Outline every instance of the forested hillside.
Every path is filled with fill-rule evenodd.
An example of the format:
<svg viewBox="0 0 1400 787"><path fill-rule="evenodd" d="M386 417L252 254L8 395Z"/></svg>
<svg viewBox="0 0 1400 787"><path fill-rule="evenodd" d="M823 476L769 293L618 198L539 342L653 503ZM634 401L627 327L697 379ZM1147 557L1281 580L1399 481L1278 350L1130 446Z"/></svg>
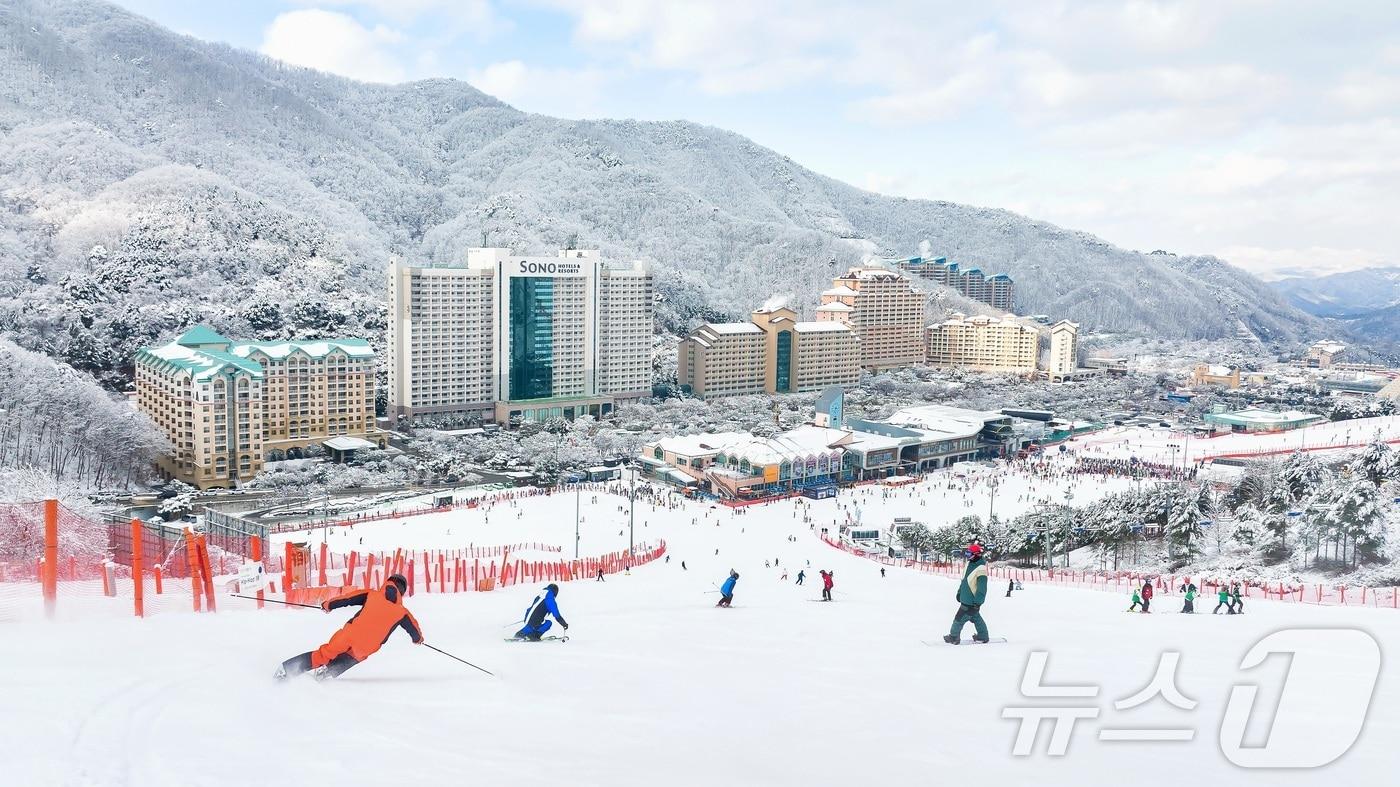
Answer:
<svg viewBox="0 0 1400 787"><path fill-rule="evenodd" d="M53 355L120 387L132 349L200 319L232 334L260 337L346 333L378 337L383 328L382 273L391 255L428 263L460 259L466 247L483 243L542 252L572 240L618 257L650 257L658 266L662 326L677 330L702 317L744 313L772 293L787 294L808 309L834 273L870 254L914 254L920 249L1017 277L1017 310L1071 317L1094 329L1190 337L1234 336L1241 322L1265 340L1303 338L1314 324L1253 278L1214 259L1145 255L1004 211L875 195L820 176L735 134L684 122L566 121L518 111L462 83L441 80L392 86L360 84L171 33L139 17L95 0L13 0L0 9L0 327L24 346Z"/></svg>

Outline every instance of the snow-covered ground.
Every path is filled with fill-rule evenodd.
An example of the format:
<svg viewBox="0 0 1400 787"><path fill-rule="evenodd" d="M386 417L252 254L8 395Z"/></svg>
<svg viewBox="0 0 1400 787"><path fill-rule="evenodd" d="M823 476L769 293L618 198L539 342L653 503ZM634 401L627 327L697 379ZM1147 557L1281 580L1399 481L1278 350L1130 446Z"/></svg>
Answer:
<svg viewBox="0 0 1400 787"><path fill-rule="evenodd" d="M1113 427L1075 439L1067 445L1085 456L1124 459L1135 456L1142 460L1165 464L1182 463L1186 458L1193 462L1222 455L1279 452L1347 445L1363 447L1379 436L1386 441L1400 440L1400 416L1388 416L1326 423L1286 432L1259 434L1229 434L1208 439L1192 438L1183 433L1164 428L1135 426Z"/></svg>
<svg viewBox="0 0 1400 787"><path fill-rule="evenodd" d="M272 682L278 661L322 643L350 614L240 607L230 598L216 615L166 614L140 621L117 615L0 626L0 740L5 741L5 785L158 785L464 783L507 785L924 785L971 780L988 785L1316 784L1319 771L1243 770L1228 763L1216 739L1232 685L1258 682L1263 687L1249 742L1265 734L1288 663L1278 657L1248 672L1238 667L1253 643L1283 628L1349 627L1369 632L1387 653L1400 652L1400 612L1252 602L1245 616L1178 615L1175 599L1161 599L1153 615L1124 614L1128 599L1106 593L1030 585L1010 599L994 586L983 611L1003 646L937 646L956 608L953 580L898 568L881 577L878 565L822 545L810 529L843 520L853 502L866 523L906 514L935 525L987 509L987 483L976 484L965 507L943 476L912 492L871 488L830 501L785 501L736 511L686 501L672 509L637 503L637 541L667 539L672 557L601 582L567 582L559 596L572 641L534 645L504 642L538 588L523 586L486 593L416 596L409 601L429 641L497 673L489 678L394 634L382 651L335 682ZM399 521L371 523L325 536L346 547L459 546L547 540L567 548L573 537L575 496L565 494ZM1321 773L1335 783L1380 784L1397 765L1400 690L1382 674L1365 730L1351 752ZM1323 646L1328 672L1294 678L1277 724L1336 729L1338 682L1365 669L1364 650ZM1066 757L1045 757L1048 732L1041 731L1033 757L1012 756L1017 722L1003 718L1003 707L1097 706L1100 717L1077 723ZM626 546L626 500L613 494L582 495L581 551L586 556ZM1177 687L1200 705L1187 712L1160 699L1119 712L1112 703L1146 687L1165 651L1181 652ZM1017 691L1031 651L1050 652L1046 685L1100 684L1095 699L1024 700ZM1196 739L1185 743L1101 742L1101 728L1194 728ZM1063 493L1004 476L995 501L999 517L1023 510L1036 497ZM715 587L731 567L741 572L733 610L714 609ZM836 571L835 604L819 603L818 567ZM1075 502L1103 493L1117 483L1082 478ZM793 584L798 569L809 574L804 587Z"/></svg>

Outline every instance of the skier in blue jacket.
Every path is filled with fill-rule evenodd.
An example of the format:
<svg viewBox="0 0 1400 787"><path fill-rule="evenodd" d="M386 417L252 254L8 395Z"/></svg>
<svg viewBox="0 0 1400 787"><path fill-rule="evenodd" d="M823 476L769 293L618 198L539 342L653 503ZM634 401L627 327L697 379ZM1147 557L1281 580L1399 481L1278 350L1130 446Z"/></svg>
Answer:
<svg viewBox="0 0 1400 787"><path fill-rule="evenodd" d="M723 607L729 607L731 604L735 586L739 578L739 573L731 568L729 575L720 588L721 598L716 606Z"/></svg>
<svg viewBox="0 0 1400 787"><path fill-rule="evenodd" d="M559 610L556 599L559 590L557 584L549 584L543 596L537 596L525 614L523 627L514 635L516 639L539 641L542 637L552 626L552 621L546 620L547 616L552 615L560 624L564 630L568 631L569 625L562 616Z"/></svg>

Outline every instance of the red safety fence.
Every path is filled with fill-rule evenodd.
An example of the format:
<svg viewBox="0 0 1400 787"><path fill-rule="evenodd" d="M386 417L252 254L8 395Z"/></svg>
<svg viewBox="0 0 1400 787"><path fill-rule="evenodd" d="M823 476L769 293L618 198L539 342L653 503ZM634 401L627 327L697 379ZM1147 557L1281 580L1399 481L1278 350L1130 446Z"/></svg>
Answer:
<svg viewBox="0 0 1400 787"><path fill-rule="evenodd" d="M1358 586L1307 584L1291 584L1222 578L1148 574L1130 571L1096 572L1061 569L1047 570L994 565L988 567L988 573L993 579L1055 585L1130 595L1134 589L1150 581L1158 595L1179 595L1182 585L1195 582L1198 592L1197 603L1202 604L1213 599L1220 588L1239 581L1243 598L1321 605L1354 606L1400 609L1400 587L1374 588ZM825 543L842 551L880 563L960 579L963 573L963 566L950 563L897 559L857 550L846 544L823 537Z"/></svg>
<svg viewBox="0 0 1400 787"><path fill-rule="evenodd" d="M256 595L264 599L280 592L285 598L316 601L345 587L377 587L395 572L407 577L411 593L479 592L522 583L557 582L622 572L665 556L666 542L574 560L546 556L562 553L562 547L538 542L447 550L397 550L330 554L325 543L312 548L286 543L282 554L262 564L254 558L265 553L259 535L241 541L246 555L220 548L205 534L184 530L176 544L160 529L134 519L123 523L98 522L65 508L54 501L0 505L0 621L57 613L132 614L139 616L176 610L216 611L216 590L236 589L240 568L261 564Z"/></svg>

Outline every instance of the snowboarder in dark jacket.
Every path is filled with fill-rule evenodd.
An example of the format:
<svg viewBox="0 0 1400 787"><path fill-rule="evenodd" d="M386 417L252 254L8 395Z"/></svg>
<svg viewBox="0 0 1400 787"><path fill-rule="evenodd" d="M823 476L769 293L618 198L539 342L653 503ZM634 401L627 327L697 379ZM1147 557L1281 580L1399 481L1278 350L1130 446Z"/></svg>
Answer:
<svg viewBox="0 0 1400 787"><path fill-rule="evenodd" d="M1234 610L1236 614L1243 614L1243 606L1242 587L1239 582L1235 582L1232 587L1232 592L1231 597L1234 604Z"/></svg>
<svg viewBox="0 0 1400 787"><path fill-rule="evenodd" d="M954 599L961 604L954 618L950 632L943 639L950 644L959 644L961 640L961 633L967 622L972 622L975 628L973 642L984 643L989 641L988 629L980 613L980 608L985 601L989 582L985 551L979 543L972 543L965 551L968 563Z"/></svg>
<svg viewBox="0 0 1400 787"><path fill-rule="evenodd" d="M544 596L537 596L524 615L524 626L513 636L517 639L538 641L552 628L552 621L545 619L551 615L558 621L564 630L568 631L569 625L560 613L557 603L558 585L551 584L546 587Z"/></svg>
<svg viewBox="0 0 1400 787"><path fill-rule="evenodd" d="M802 585L805 579L805 571L800 569L796 579L795 585Z"/></svg>
<svg viewBox="0 0 1400 787"><path fill-rule="evenodd" d="M728 607L731 605L736 584L740 576L737 571L731 569L730 573L720 588L721 598L716 606L721 607Z"/></svg>
<svg viewBox="0 0 1400 787"><path fill-rule="evenodd" d="M1143 607L1142 610L1143 613L1150 613L1150 606L1154 591L1151 580L1144 581L1141 593Z"/></svg>

